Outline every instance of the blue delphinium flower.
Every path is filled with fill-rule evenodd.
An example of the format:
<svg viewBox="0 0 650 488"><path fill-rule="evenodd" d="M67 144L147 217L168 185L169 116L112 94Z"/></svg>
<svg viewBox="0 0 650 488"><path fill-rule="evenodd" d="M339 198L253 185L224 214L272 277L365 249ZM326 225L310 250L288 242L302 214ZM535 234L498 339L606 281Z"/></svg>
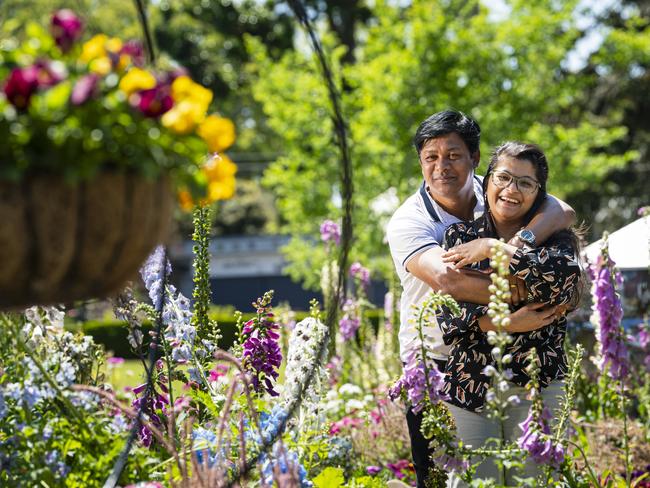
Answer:
<svg viewBox="0 0 650 488"><path fill-rule="evenodd" d="M53 450L46 453L45 458L45 463L50 469L57 479L61 479L65 478L71 469L61 460L60 454L58 450Z"/></svg>
<svg viewBox="0 0 650 488"><path fill-rule="evenodd" d="M165 280L165 276L169 276L171 272L171 265L165 256L165 250L163 246L158 246L147 259L140 271L143 281L149 293L149 296L156 310L160 310L162 305L162 291Z"/></svg>

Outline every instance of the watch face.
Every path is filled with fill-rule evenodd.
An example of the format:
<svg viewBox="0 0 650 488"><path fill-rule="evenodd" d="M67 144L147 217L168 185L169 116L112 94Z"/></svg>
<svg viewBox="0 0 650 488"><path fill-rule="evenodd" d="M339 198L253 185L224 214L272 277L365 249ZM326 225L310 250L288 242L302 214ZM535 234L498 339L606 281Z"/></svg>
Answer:
<svg viewBox="0 0 650 488"><path fill-rule="evenodd" d="M531 231L527 229L522 229L519 234L521 238L521 239L530 244L534 243L535 239L534 235Z"/></svg>

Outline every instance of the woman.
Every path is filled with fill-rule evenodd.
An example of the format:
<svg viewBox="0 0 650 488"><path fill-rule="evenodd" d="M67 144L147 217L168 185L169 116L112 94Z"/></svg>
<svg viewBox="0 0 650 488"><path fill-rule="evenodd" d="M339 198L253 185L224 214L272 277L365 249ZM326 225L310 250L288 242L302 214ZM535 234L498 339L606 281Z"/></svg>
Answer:
<svg viewBox="0 0 650 488"><path fill-rule="evenodd" d="M539 379L545 403L551 408L556 408L566 370L566 359L563 346L566 330L565 311L577 304L581 279L576 234L566 230L557 233L536 249L525 244L523 248L504 244L511 274L525 282L528 293L528 302L510 314L510 325L505 329L514 339L506 352L511 354L512 388L508 395L517 394L522 400L519 405L511 407L503 432L507 440L515 440L521 433L517 426L527 415L530 402L523 400L529 377L526 370L528 353L534 346L539 356L541 369ZM458 267L468 266L473 269L488 270L491 249L499 238L509 242L530 220L546 198L548 166L544 153L535 145L508 141L495 150L483 181L486 209L485 215L475 221L454 224L446 230L444 260ZM492 347L487 341L487 332L494 329L487 314L487 306L461 302L461 316L453 319L448 310L442 310L438 318L444 342L452 348L445 369L446 376L445 391L449 396L449 407L456 420L459 436L465 444L480 448L489 437L501 437L502 433L499 425L482 413L490 378L484 374L485 367L494 363L491 353ZM478 467L476 476L500 478L498 470L491 460L487 460ZM530 466L526 473L535 473Z"/></svg>

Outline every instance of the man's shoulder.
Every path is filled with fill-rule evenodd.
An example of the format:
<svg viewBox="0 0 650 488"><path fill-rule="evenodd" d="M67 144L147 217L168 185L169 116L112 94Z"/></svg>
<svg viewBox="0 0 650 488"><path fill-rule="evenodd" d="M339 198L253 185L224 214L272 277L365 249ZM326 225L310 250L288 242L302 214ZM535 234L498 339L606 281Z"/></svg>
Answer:
<svg viewBox="0 0 650 488"><path fill-rule="evenodd" d="M395 211L388 222L387 228L387 232L390 232L405 225L418 221L423 220L425 216L425 212L423 212L421 198L418 191L408 197Z"/></svg>

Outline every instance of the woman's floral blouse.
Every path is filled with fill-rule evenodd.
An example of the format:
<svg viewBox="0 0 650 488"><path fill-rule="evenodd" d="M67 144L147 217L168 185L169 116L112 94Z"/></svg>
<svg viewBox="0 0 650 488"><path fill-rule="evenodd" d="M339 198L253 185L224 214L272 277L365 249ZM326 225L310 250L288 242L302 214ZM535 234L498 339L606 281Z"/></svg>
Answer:
<svg viewBox="0 0 650 488"><path fill-rule="evenodd" d="M446 377L444 391L450 398L449 402L464 409L478 411L482 409L490 380L483 372L484 368L494 362L491 355L492 346L487 342L487 334L480 329L478 319L487 312L487 306L466 302L459 302L462 314L454 319L447 307L442 307L437 318L442 331L445 344L451 346L445 369ZM563 231L552 236L542 247L534 248L526 246L515 252L510 264L510 273L525 281L528 292L527 302L545 302L551 305L569 304L577 286L581 272L572 243L567 232ZM561 317L553 323L531 332L511 334L513 341L505 352L512 355L512 361L509 365L511 382L524 387L530 379L525 371L529 350L534 347L538 352L541 370L539 379L541 387L545 387L553 380L564 377L567 367L563 344L566 331L566 317ZM449 248L478 238L489 237L485 217L472 222L460 222L449 227L445 235L444 248ZM472 264L470 268L489 272L489 259Z"/></svg>

